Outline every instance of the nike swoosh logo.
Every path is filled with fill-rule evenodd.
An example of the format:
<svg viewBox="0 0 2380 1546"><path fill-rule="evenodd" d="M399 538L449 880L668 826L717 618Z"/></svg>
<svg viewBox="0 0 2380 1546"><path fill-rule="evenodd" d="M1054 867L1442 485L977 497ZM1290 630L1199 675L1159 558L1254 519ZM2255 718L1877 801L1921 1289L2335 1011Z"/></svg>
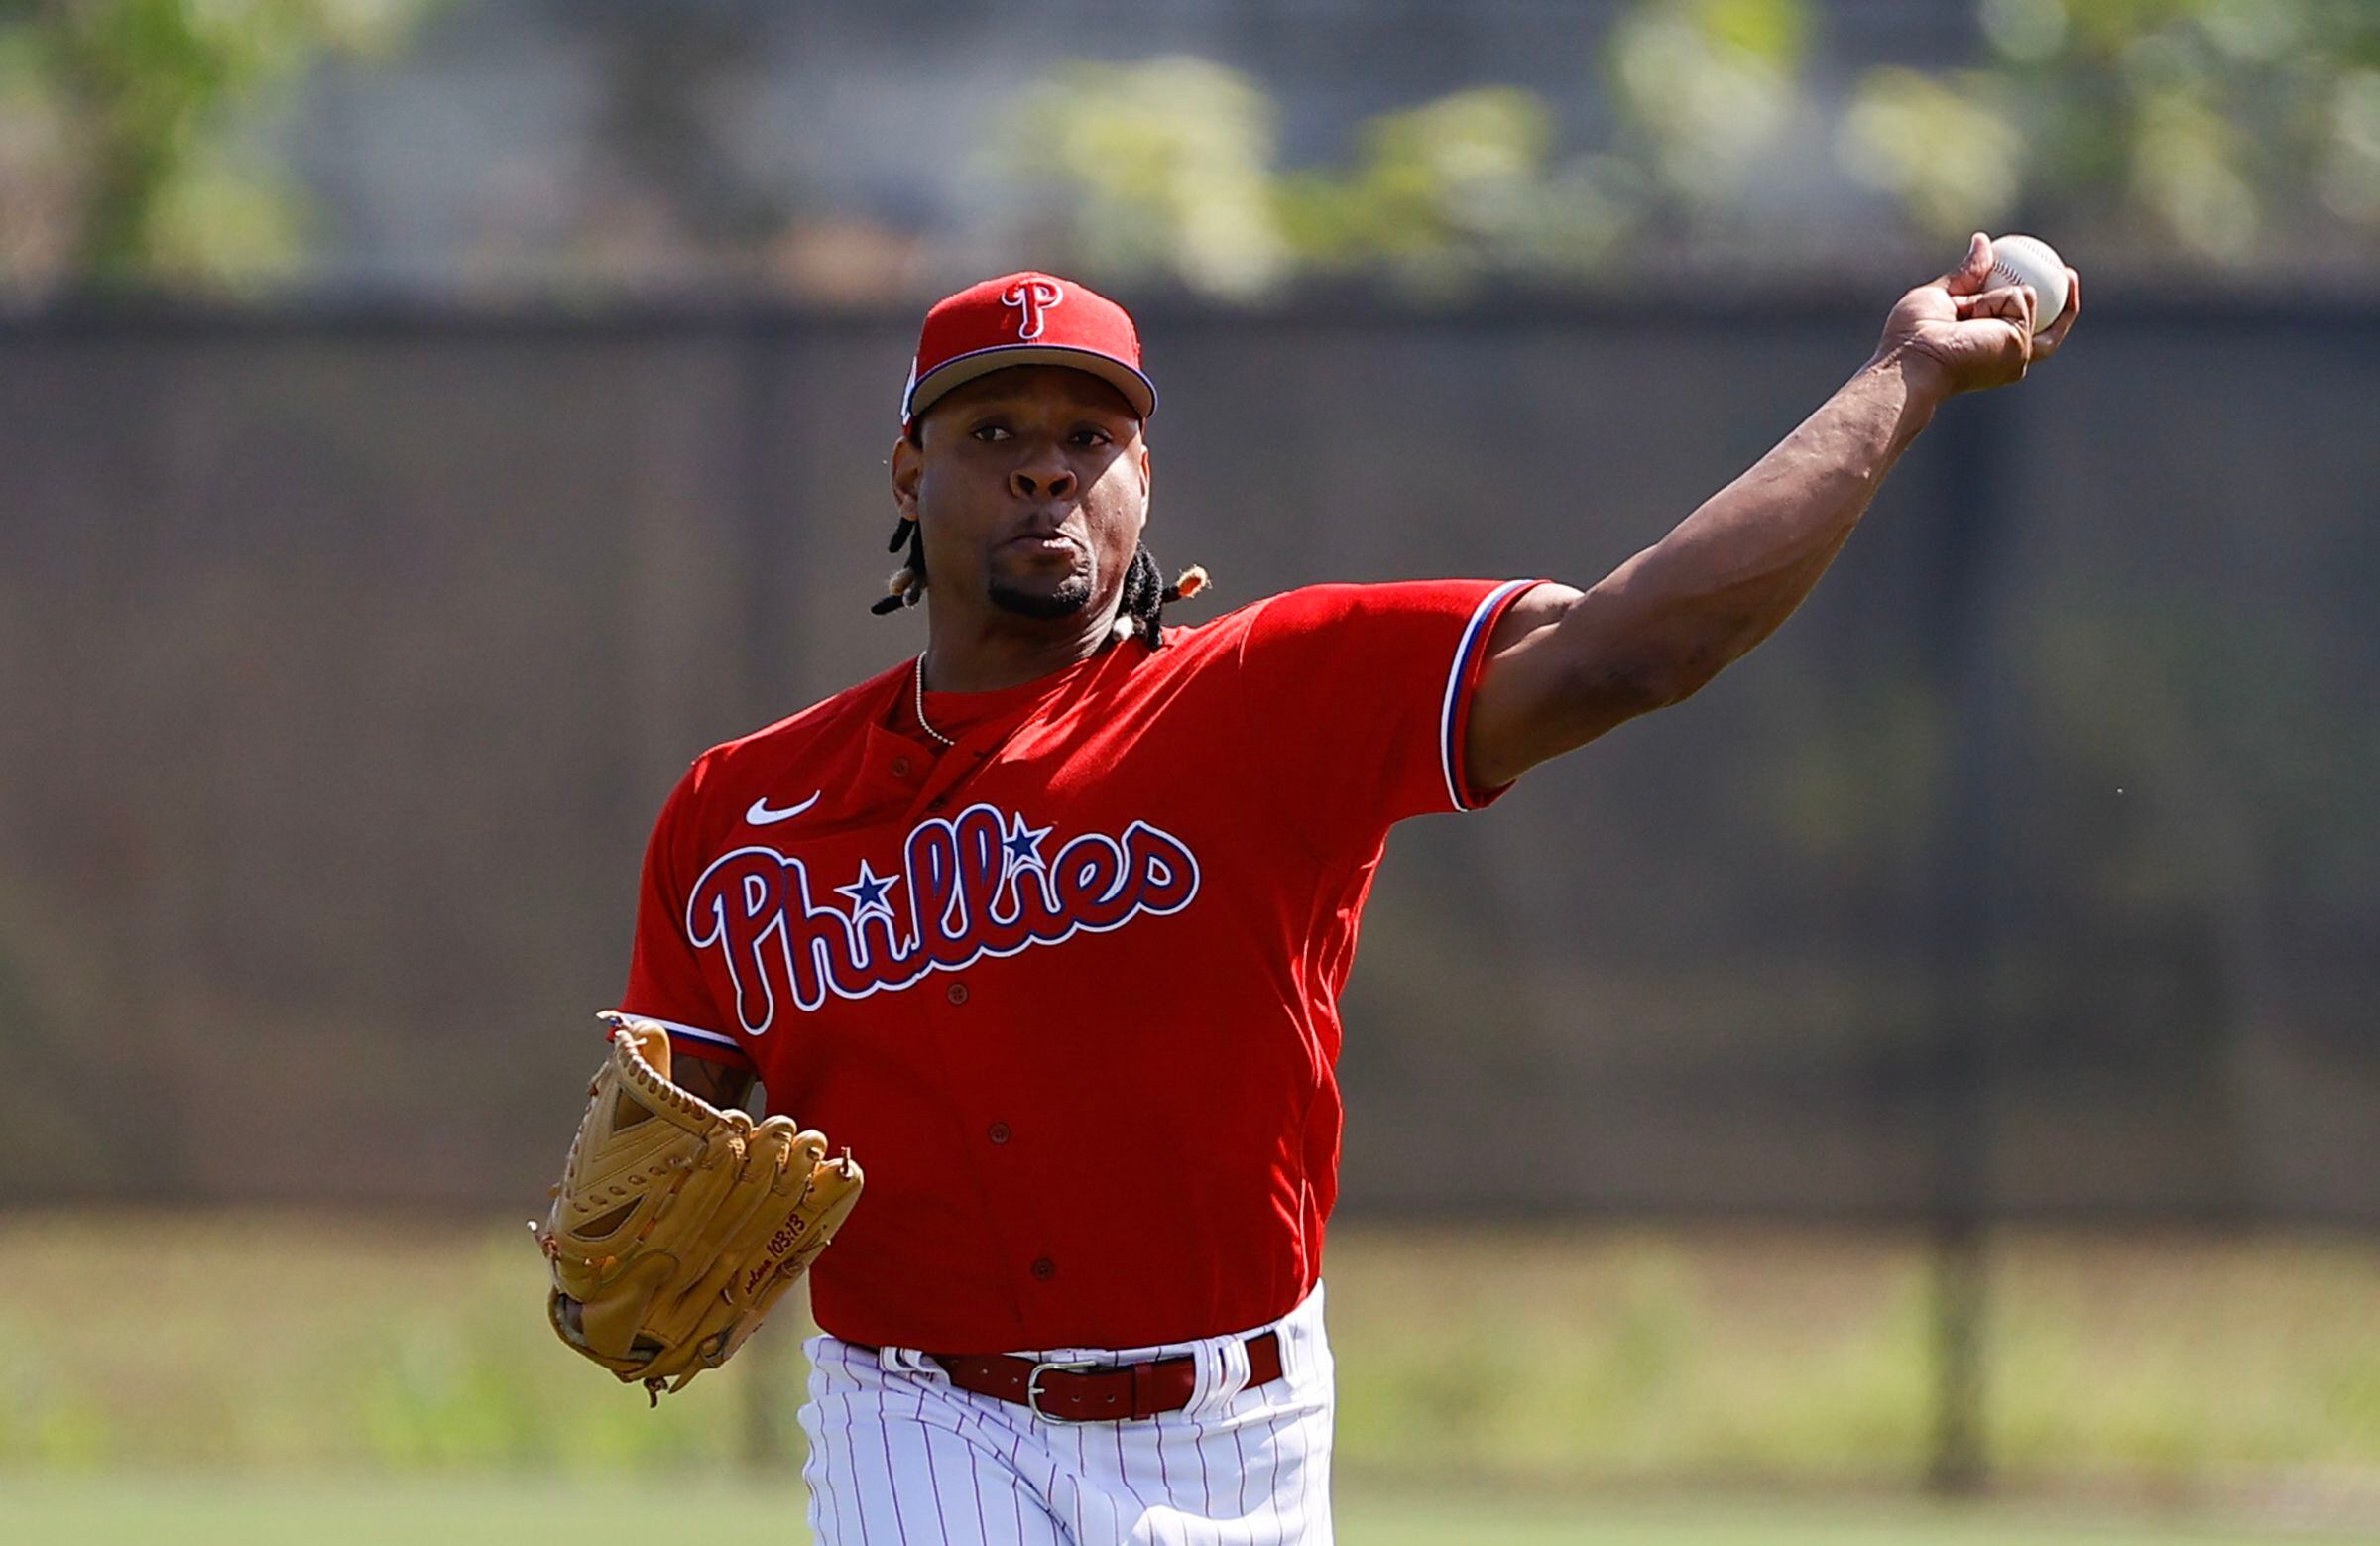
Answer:
<svg viewBox="0 0 2380 1546"><path fill-rule="evenodd" d="M776 823L801 814L815 804L821 796L822 790L795 805L780 809L770 809L765 797L755 800L746 812L745 821L752 825L765 825Z"/></svg>

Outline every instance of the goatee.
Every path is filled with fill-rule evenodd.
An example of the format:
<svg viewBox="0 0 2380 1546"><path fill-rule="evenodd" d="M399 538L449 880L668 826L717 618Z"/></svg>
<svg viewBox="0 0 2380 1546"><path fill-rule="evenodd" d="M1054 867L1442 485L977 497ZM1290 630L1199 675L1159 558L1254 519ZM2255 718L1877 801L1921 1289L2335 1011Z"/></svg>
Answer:
<svg viewBox="0 0 2380 1546"><path fill-rule="evenodd" d="M1071 574L1052 589L1045 591L1030 591L1014 587L997 579L991 582L989 597L994 605L1006 611L1033 619L1052 620L1072 616L1083 610L1092 598L1092 586L1088 575Z"/></svg>

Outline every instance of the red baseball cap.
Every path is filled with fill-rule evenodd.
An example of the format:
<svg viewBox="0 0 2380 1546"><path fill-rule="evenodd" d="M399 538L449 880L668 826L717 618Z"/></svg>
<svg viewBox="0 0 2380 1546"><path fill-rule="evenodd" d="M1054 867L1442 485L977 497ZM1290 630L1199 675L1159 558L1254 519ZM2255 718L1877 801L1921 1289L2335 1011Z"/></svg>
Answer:
<svg viewBox="0 0 2380 1546"><path fill-rule="evenodd" d="M1142 370L1139 339L1133 321L1121 305L1077 283L1036 271L1024 271L980 283L940 300L927 312L900 411L904 428L949 391L998 369L1036 364L1068 367L1090 373L1117 388L1144 420L1153 415L1157 400L1154 386Z"/></svg>

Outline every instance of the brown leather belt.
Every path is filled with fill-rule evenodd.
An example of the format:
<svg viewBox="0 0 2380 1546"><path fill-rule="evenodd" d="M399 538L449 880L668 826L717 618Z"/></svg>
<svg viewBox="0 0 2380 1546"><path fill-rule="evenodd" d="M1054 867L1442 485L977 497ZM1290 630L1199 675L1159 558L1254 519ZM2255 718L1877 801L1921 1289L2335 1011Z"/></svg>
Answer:
<svg viewBox="0 0 2380 1546"><path fill-rule="evenodd" d="M957 1388L1022 1405L1044 1420L1069 1423L1137 1420L1184 1409L1191 1401L1196 1381L1197 1358L1186 1356L1123 1366L1084 1362L1042 1362L1007 1355L929 1355ZM1280 1378L1282 1369L1278 1335L1268 1331L1246 1342L1250 1369L1247 1388L1254 1388Z"/></svg>

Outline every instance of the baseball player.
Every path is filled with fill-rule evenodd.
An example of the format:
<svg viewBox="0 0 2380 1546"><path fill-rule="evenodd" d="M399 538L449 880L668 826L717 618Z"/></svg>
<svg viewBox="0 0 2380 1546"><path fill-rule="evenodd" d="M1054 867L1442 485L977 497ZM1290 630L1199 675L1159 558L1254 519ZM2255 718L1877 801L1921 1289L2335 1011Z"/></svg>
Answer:
<svg viewBox="0 0 2380 1546"><path fill-rule="evenodd" d="M1991 247L1978 235L1961 265L1898 301L1871 360L1783 442L1655 544L1586 591L1528 579L1311 586L1185 627L1163 614L1205 579L1195 568L1169 583L1144 550L1156 393L1128 313L1074 281L1028 272L980 283L935 304L924 321L891 461L901 565L879 612L925 603L923 652L781 722L702 754L666 801L649 847L624 1012L664 1026L678 1082L722 1108L746 1105L753 1085L865 1161L869 1189L813 1269L806 1476L814 1535L825 1543L1328 1543L1334 1366L1323 1329L1323 1241L1338 1189L1340 1013L1363 905L1393 822L1490 804L1528 768L1693 693L1786 619L1846 539L1886 471L1949 396L2012 382L2060 346L2076 304L2035 336L2031 289L1986 289Z"/></svg>

